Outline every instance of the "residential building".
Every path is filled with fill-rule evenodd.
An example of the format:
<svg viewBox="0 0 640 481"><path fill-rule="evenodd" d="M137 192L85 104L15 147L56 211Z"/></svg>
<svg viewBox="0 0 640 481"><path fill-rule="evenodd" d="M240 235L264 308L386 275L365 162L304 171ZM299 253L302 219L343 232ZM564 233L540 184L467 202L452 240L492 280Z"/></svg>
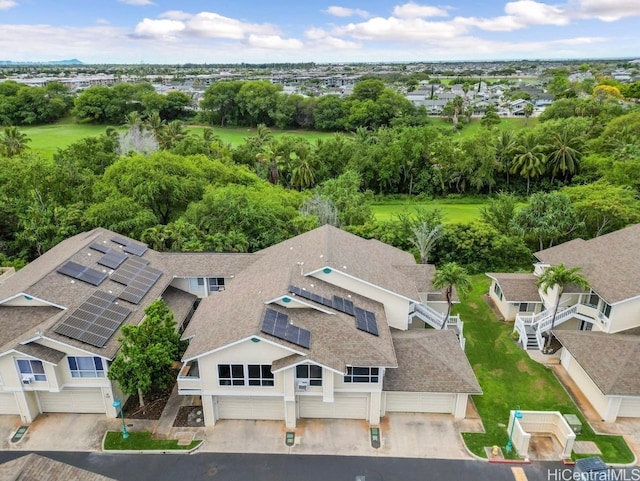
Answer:
<svg viewBox="0 0 640 481"><path fill-rule="evenodd" d="M464 353L463 325L458 316L446 316L445 298L431 286L434 266L417 264L411 255L377 241L363 239L327 225L254 254L189 253L159 253L135 241L101 228L67 239L19 271L5 270L0 278L0 414L18 414L26 424L45 412L98 413L116 417L113 401L125 399L117 384L108 379L109 366L121 347L117 336L121 325L142 323L146 306L160 297L167 303L189 344L178 380L180 394L201 397L206 425L221 419L281 419L290 427L301 417L365 419L376 425L387 411L446 412L462 418L465 414L468 395L481 392Z"/></svg>
<svg viewBox="0 0 640 481"><path fill-rule="evenodd" d="M600 414L603 420L611 421L624 416L640 417L640 378L637 374L640 356L640 260L637 255L640 250L640 223L590 240L576 239L536 253L537 261L532 274L487 274L492 280L489 295L493 304L505 320L515 320L514 331L525 349L542 349L550 329L562 345L561 363ZM562 263L567 267L579 267L590 286L588 292L574 286L566 286L559 300L557 286L544 292L537 287L537 279L548 268ZM560 305L555 320L553 315L556 304Z"/></svg>

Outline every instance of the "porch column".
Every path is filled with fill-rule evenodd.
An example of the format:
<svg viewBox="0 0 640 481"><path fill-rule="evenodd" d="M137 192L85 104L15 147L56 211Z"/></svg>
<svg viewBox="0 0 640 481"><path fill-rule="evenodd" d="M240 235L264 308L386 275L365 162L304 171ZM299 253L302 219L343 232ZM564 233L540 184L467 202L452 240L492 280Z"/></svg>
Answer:
<svg viewBox="0 0 640 481"><path fill-rule="evenodd" d="M376 426L380 424L381 404L382 391L375 391L370 393L369 414L369 421L370 425Z"/></svg>

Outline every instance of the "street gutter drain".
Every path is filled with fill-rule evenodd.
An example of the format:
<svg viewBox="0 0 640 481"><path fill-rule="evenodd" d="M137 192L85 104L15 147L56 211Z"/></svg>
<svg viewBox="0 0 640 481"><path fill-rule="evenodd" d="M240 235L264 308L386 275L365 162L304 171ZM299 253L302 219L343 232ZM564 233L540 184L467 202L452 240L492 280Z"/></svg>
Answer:
<svg viewBox="0 0 640 481"><path fill-rule="evenodd" d="M379 428L375 427L374 427L370 429L371 443L372 447L375 448L380 448L380 432Z"/></svg>
<svg viewBox="0 0 640 481"><path fill-rule="evenodd" d="M286 432L285 443L288 446L293 446L295 441L295 432Z"/></svg>
<svg viewBox="0 0 640 481"><path fill-rule="evenodd" d="M15 443L21 440L26 432L28 428L28 426L20 426L13 436L12 437L10 442Z"/></svg>

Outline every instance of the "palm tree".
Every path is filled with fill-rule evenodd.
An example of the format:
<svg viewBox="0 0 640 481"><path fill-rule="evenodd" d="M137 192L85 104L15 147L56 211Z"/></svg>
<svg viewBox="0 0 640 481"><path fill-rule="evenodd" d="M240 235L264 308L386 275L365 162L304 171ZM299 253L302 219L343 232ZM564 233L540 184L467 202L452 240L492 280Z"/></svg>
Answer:
<svg viewBox="0 0 640 481"><path fill-rule="evenodd" d="M8 126L3 130L3 135L0 139L0 150L5 156L12 157L22 153L28 148L27 144L32 140L27 135L20 131L14 126Z"/></svg>
<svg viewBox="0 0 640 481"><path fill-rule="evenodd" d="M435 245L443 236L443 228L442 224L438 224L431 228L428 222L422 222L422 223L412 228L413 236L409 240L418 250L422 264L428 264L428 257Z"/></svg>
<svg viewBox="0 0 640 481"><path fill-rule="evenodd" d="M552 175L551 181L552 183L559 172L563 174L574 174L577 170L582 154L581 148L584 144L584 139L582 135L575 135L564 125L560 130L552 132L551 141L547 146L550 152L547 158L547 163Z"/></svg>
<svg viewBox="0 0 640 481"><path fill-rule="evenodd" d="M549 335L544 350L548 352L551 342L551 332L554 328L557 314L560 303L561 297L566 286L570 285L574 285L586 290L590 287L588 281L582 276L580 267L566 268L563 263L556 266L548 267L540 276L537 281L537 285L545 294L550 290L557 286L558 290Z"/></svg>
<svg viewBox="0 0 640 481"><path fill-rule="evenodd" d="M280 167L282 160L282 156L278 154L272 143L263 146L260 152L256 156L257 161L262 164L266 164L268 168L267 179L271 184L278 184L280 173L279 167Z"/></svg>
<svg viewBox="0 0 640 481"><path fill-rule="evenodd" d="M432 284L435 289L445 289L445 292L448 305L442 328L446 324L452 308L453 300L453 291L454 287L460 296L466 296L472 287L470 279L466 269L460 266L454 262L450 262L436 269Z"/></svg>
<svg viewBox="0 0 640 481"><path fill-rule="evenodd" d="M512 167L512 163L516 152L517 145L514 133L512 130L505 130L500 132L495 140L494 145L496 152L496 160L501 171L506 172L506 188L509 189L510 179L510 171Z"/></svg>
<svg viewBox="0 0 640 481"><path fill-rule="evenodd" d="M123 126L130 129L135 128L141 128L143 125L143 119L141 115L138 111L132 111L125 116L125 122Z"/></svg>
<svg viewBox="0 0 640 481"><path fill-rule="evenodd" d="M512 173L518 173L527 179L527 195L529 195L530 187L530 181L531 177L539 176L544 172L544 166L545 156L540 145L539 145L535 136L532 132L527 132L521 136L515 150L515 154L511 170Z"/></svg>
<svg viewBox="0 0 640 481"><path fill-rule="evenodd" d="M464 104L464 99L459 95L454 98L452 103L453 105L453 118L452 116L453 124L453 128L456 132L458 128L458 115L462 112Z"/></svg>
<svg viewBox="0 0 640 481"><path fill-rule="evenodd" d="M308 155L297 156L296 152L290 152L290 160L292 161L291 180L291 185L300 191L312 187L316 180L316 173Z"/></svg>
<svg viewBox="0 0 640 481"><path fill-rule="evenodd" d="M162 119L156 110L147 116L145 123L145 127L152 131L154 135L159 142L162 135L162 132L166 126L166 122Z"/></svg>
<svg viewBox="0 0 640 481"><path fill-rule="evenodd" d="M185 131L183 122L178 120L174 120L165 126L166 127L162 130L159 143L165 149L170 149L174 147L176 143L177 143L186 137L187 133Z"/></svg>

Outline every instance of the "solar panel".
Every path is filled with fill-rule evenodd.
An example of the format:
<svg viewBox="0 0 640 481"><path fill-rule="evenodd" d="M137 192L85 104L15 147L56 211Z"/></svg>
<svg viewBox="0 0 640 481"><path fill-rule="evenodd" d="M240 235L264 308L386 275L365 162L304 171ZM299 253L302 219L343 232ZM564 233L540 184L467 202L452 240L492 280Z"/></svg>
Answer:
<svg viewBox="0 0 640 481"><path fill-rule="evenodd" d="M118 268L128 257L128 255L124 253L114 249L107 249L103 256L101 258L97 263L104 266L114 269Z"/></svg>
<svg viewBox="0 0 640 481"><path fill-rule="evenodd" d="M355 308L355 312L356 324L357 329L364 331L377 336L379 335L376 322L375 313L359 308Z"/></svg>
<svg viewBox="0 0 640 481"><path fill-rule="evenodd" d="M118 269L117 271L112 274L110 279L121 284L127 285L140 274L139 273L149 264L148 260L135 257L128 257Z"/></svg>
<svg viewBox="0 0 640 481"><path fill-rule="evenodd" d="M293 343L309 349L310 345L311 333L307 330L294 326L289 323L287 315L277 311L267 308L264 315L261 331L279 338Z"/></svg>
<svg viewBox="0 0 640 481"><path fill-rule="evenodd" d="M101 291L97 291L76 309L61 323L53 330L57 333L73 339L78 340L97 347L103 347L131 312L128 308L115 303L116 297L112 294Z"/></svg>
<svg viewBox="0 0 640 481"><path fill-rule="evenodd" d="M354 305L352 301L338 296L333 296L333 308L339 311L347 314L353 316L355 315L354 309Z"/></svg>
<svg viewBox="0 0 640 481"><path fill-rule="evenodd" d="M97 286L101 284L107 277L107 272L101 272L83 265L70 261L58 268L57 272L75 279L81 280L92 285Z"/></svg>
<svg viewBox="0 0 640 481"><path fill-rule="evenodd" d="M107 253L110 249L110 248L103 244L99 243L92 243L89 247L92 249L102 253Z"/></svg>
<svg viewBox="0 0 640 481"><path fill-rule="evenodd" d="M128 283L126 288L118 297L134 304L138 304L151 288L162 274L162 272L156 269L149 267L145 267L132 279Z"/></svg>
<svg viewBox="0 0 640 481"><path fill-rule="evenodd" d="M289 288L289 292L295 295L301 295L302 291L300 288L292 285L290 285Z"/></svg>
<svg viewBox="0 0 640 481"><path fill-rule="evenodd" d="M137 256L142 256L147 250L148 249L146 245L130 243L123 248L123 251Z"/></svg>
<svg viewBox="0 0 640 481"><path fill-rule="evenodd" d="M130 241L129 239L124 238L117 236L116 236L111 239L114 242L123 246L125 246L129 245Z"/></svg>

